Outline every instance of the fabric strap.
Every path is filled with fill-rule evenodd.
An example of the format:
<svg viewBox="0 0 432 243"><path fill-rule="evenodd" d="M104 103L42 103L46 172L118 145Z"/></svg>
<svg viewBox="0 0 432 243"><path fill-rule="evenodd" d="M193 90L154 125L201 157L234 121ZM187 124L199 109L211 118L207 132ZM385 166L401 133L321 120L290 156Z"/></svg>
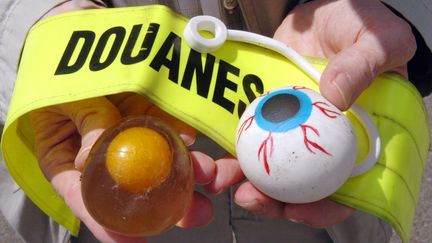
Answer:
<svg viewBox="0 0 432 243"><path fill-rule="evenodd" d="M294 64L282 56L261 46L228 41L217 51L203 55L189 48L183 37L183 31L188 19L163 6L152 6L78 11L50 17L38 23L29 31L23 51L15 88L2 138L2 149L5 162L11 175L34 203L50 216L77 235L79 222L44 177L38 165L33 148L33 133L29 125L27 113L36 109L72 101L124 92L134 92L144 96L164 110L194 127L235 156L235 132L240 115L248 104L257 96L269 90L286 85L304 86L315 90L319 87ZM389 222L407 243L410 233L429 145L427 113L420 95L410 82L395 74L384 74L379 76L357 101L360 106L370 114L380 133L383 149L377 164L365 174L350 179L331 197L337 201L377 216ZM368 152L368 144L364 129L349 110L346 114L353 124L358 140L358 158L359 162ZM319 69L325 69L325 60L309 59Z"/></svg>

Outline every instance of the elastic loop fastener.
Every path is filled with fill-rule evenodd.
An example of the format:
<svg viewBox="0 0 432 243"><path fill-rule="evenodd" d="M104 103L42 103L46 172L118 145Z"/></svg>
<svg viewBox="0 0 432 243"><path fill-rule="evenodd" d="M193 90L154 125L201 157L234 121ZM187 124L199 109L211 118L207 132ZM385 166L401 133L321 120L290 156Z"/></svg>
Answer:
<svg viewBox="0 0 432 243"><path fill-rule="evenodd" d="M192 18L186 26L184 30L184 37L187 42L191 48L199 52L204 53L208 53L216 50L223 45L227 38L227 29L224 23L220 20L216 18L211 16L204 15ZM201 35L200 31L206 31L210 32L214 36L211 38L206 38Z"/></svg>

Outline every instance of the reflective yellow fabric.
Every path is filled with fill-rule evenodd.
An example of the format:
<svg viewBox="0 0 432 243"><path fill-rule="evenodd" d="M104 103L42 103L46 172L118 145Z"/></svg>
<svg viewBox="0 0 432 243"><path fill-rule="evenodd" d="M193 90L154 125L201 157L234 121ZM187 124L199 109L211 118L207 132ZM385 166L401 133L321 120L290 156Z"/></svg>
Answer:
<svg viewBox="0 0 432 243"><path fill-rule="evenodd" d="M227 41L218 51L208 54L201 54L190 49L182 36L187 19L161 6L141 7L78 11L48 18L38 23L30 30L23 51L15 89L3 134L2 147L5 162L12 176L31 199L45 212L74 233L78 233L79 223L42 175L33 151L33 137L26 114L38 108L66 102L128 91L144 95L163 109L193 126L235 155L235 131L241 111L256 96L268 90L285 85L301 85L317 90L317 85L291 62L280 55L262 47ZM378 164L365 174L351 179L331 197L338 201L381 217L391 223L403 239L407 241L411 228L429 144L427 115L421 98L415 88L406 80L395 74L385 74L378 77L357 101L369 113L379 130L384 145ZM353 123L359 140L359 161L367 154L368 143L362 127L348 110L347 115ZM326 63L322 60L310 59L318 69L323 69Z"/></svg>

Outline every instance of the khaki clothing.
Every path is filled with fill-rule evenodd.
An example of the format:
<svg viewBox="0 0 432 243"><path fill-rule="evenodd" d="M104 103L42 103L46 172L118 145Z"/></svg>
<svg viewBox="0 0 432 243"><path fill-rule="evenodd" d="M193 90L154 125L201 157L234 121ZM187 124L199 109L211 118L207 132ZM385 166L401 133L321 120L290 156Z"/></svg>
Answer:
<svg viewBox="0 0 432 243"><path fill-rule="evenodd" d="M416 27L421 34L430 50L432 50L432 1L428 0L416 0L412 1L400 0L385 0L383 1L395 9L400 13Z"/></svg>
<svg viewBox="0 0 432 243"><path fill-rule="evenodd" d="M27 0L0 0L0 124L4 124L8 106L14 83L19 53L27 31L40 17L62 2L73 2L73 7L82 8L100 7L101 4L106 4L110 7L121 7L157 3L164 4L189 17L204 14L216 16L225 22L229 28L240 29L245 29L265 35L271 36L288 11L301 1L276 0L272 1L246 0L181 0L163 0L159 1L131 0L95 1L78 0L74 1L46 0L41 1ZM285 220L262 220L235 205L231 199L232 191L228 190L217 196L210 196L215 206L215 219L210 225L196 229L183 229L175 228L164 234L151 238L149 242L233 242L234 238L238 242L327 242L348 243L363 242L388 242L391 235L391 228L381 220L361 212L357 212L345 221L326 230L319 230ZM0 173L0 185L2 189L0 196L0 209L11 224L27 242L68 242L71 235L62 227L56 224L29 201L9 176L1 162ZM420 31L427 32L424 37L430 48L432 44L432 32L418 19L422 16L429 19L426 23L432 23L431 2L426 0L421 1L417 4L409 4L402 0L387 0L386 2L405 13L405 17L410 18L415 5L421 8L427 5L420 15L413 17L414 25L418 22ZM216 145L204 137L199 137L197 141L197 149L212 154L215 159L226 153ZM94 242L94 238L83 226L79 238L72 238L72 242ZM57 13L53 11L48 14Z"/></svg>

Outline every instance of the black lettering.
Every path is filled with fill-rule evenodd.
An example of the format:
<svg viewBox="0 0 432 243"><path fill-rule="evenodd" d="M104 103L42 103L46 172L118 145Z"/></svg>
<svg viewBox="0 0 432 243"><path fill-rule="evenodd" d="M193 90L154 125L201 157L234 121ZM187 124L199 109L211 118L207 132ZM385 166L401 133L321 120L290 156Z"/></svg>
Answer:
<svg viewBox="0 0 432 243"><path fill-rule="evenodd" d="M57 68L54 75L68 74L73 73L77 71L82 67L86 60L88 56L95 38L95 33L91 31L74 31L70 39L64 52ZM83 44L76 60L74 64L69 64L71 58L75 50L80 39L84 40Z"/></svg>
<svg viewBox="0 0 432 243"><path fill-rule="evenodd" d="M247 106L247 104L241 100L239 100L237 114L239 118L241 117L245 110Z"/></svg>
<svg viewBox="0 0 432 243"><path fill-rule="evenodd" d="M264 90L264 88L262 80L257 76L252 74L247 74L243 79L243 83L242 81L244 91L246 96L248 99L249 103L250 103L257 97L254 93L263 94ZM238 106L238 115L240 118L246 108L247 104L241 100L240 99ZM252 90L252 85L255 86L255 91L255 92Z"/></svg>
<svg viewBox="0 0 432 243"><path fill-rule="evenodd" d="M181 38L175 34L171 32L166 39L156 54L150 65L154 70L159 71L162 66L164 66L169 69L169 80L174 81L172 82L178 83L179 67L180 62L180 58ZM172 48L173 50L171 55L171 59L168 59L167 56Z"/></svg>
<svg viewBox="0 0 432 243"><path fill-rule="evenodd" d="M99 40L91 59L90 64L90 71L98 71L103 69L110 65L115 59L121 47L121 45L124 39L126 30L122 26L118 26L109 29L103 33ZM111 48L105 61L101 61L101 57L105 49L107 43L109 39L114 34L114 41Z"/></svg>
<svg viewBox="0 0 432 243"><path fill-rule="evenodd" d="M234 74L235 76L239 76L240 71L241 70L236 67L222 60L221 60L219 64L219 67L217 75L216 84L212 101L221 106L228 111L232 113L233 113L235 106L235 104L229 100L224 97L225 89L226 88L227 88L235 92L237 91L237 84L227 79L227 74L230 73Z"/></svg>
<svg viewBox="0 0 432 243"><path fill-rule="evenodd" d="M124 50L121 57L121 63L126 65L130 64L134 64L144 60L147 58L151 50L157 35L160 25L156 23L150 23L149 28L148 26L147 32L144 39L139 52L136 56L132 56L132 52L133 50L142 27L142 24L134 25L130 34Z"/></svg>
<svg viewBox="0 0 432 243"><path fill-rule="evenodd" d="M257 76L252 74L247 74L243 79L243 83L242 81L244 91L246 96L248 99L249 103L250 103L257 97L255 93L261 94L260 95L264 93L264 88L262 80ZM255 92L252 89L252 85L255 86Z"/></svg>
<svg viewBox="0 0 432 243"><path fill-rule="evenodd" d="M204 70L202 64L201 53L191 49L187 62L183 77L182 79L181 86L189 90L190 90L192 81L194 74L196 75L197 89L197 94L207 99L208 95L214 66L215 58L212 54L207 54L206 61Z"/></svg>

